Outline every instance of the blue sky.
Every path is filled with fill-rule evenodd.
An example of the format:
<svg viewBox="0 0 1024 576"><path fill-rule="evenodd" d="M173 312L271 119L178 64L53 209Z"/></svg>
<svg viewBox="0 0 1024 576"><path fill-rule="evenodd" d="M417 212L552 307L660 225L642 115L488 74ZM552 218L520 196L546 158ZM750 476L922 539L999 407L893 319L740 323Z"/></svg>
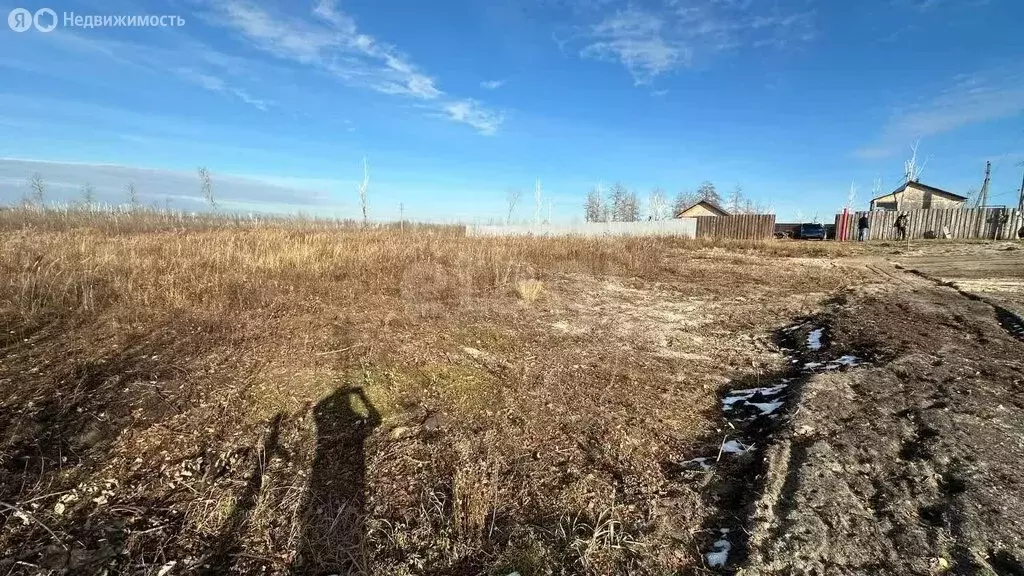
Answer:
<svg viewBox="0 0 1024 576"><path fill-rule="evenodd" d="M854 2L799 0L475 0L441 1L397 0L62 2L29 5L0 1L0 15L18 7L84 15L179 15L184 26L91 29L60 25L48 34L32 29L19 33L0 25L0 201L15 201L25 193L28 175L42 173L54 199L73 199L88 181L107 202L121 202L125 184L135 182L145 202L194 208L200 191L194 168L209 166L222 204L229 208L356 216L363 156L370 162L370 216L394 219L403 203L407 218L478 221L502 217L507 189L526 190L519 217L530 218L533 183L539 179L555 220L581 219L583 198L593 185L621 182L645 196L656 185L674 194L711 179L723 193L740 184L748 196L776 210L782 219L829 217L844 205L851 182L858 186L857 205L865 207L877 178L885 192L899 184L910 145L920 139L919 158L928 160L921 181L959 193L981 185L985 159L994 162L992 202L1014 203L1024 154L1024 38L1016 27L1024 18L1024 3L1013 0L885 0Z"/></svg>

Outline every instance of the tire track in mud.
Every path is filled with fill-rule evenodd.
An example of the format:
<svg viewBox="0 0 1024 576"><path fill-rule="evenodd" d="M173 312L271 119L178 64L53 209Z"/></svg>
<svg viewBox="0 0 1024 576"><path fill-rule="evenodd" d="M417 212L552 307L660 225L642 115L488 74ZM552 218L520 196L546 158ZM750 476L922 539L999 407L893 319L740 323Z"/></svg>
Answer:
<svg viewBox="0 0 1024 576"><path fill-rule="evenodd" d="M776 432L787 425L791 411L798 403L801 390L807 380L818 373L851 369L865 362L860 356L846 355L828 360L828 335L822 315L799 318L795 323L775 331L772 336L773 341L786 358L788 366L784 369L765 375L750 376L733 380L724 386L719 396L722 417L729 432L722 437L716 454L697 457L674 465L678 469L709 473L713 476L701 492L706 505L716 512L708 516L702 527L704 538L700 546L701 562L711 573L734 574L743 566L747 558L749 534L753 508L765 488L767 465L765 452ZM798 445L790 458L800 458ZM787 484L794 479L786 477Z"/></svg>
<svg viewBox="0 0 1024 576"><path fill-rule="evenodd" d="M801 506L794 498L803 481L799 472L810 457L815 442L798 430L789 430L808 382L817 373L848 370L863 364L884 365L875 350L851 349L852 354L830 359L830 318L846 304L838 297L816 315L798 319L796 323L773 332L773 340L789 361L789 367L764 375L736 379L724 386L719 399L728 434L707 439L708 444L721 440L717 452L680 463L683 467L712 474L700 491L706 505L713 510L702 526L703 537L699 542L700 561L709 573L734 574L748 566L756 526L763 523L767 528L759 537L777 541L790 533ZM954 288L962 296L991 306L1001 326L1020 341L1024 324L1015 314L985 299L919 273L902 269L886 270L884 266L868 265L868 269L886 284L913 291L930 290L936 284ZM924 502L918 513L923 522L957 525L960 508L955 502L965 483L955 467L940 467L940 492L932 502ZM914 428L904 440L897 458L912 463L930 462L936 434L926 423L926 418L909 416ZM887 483L901 481L896 477L876 480L870 513L884 517L894 494ZM954 566L976 566L978 557L958 543L950 556ZM790 438L780 445L774 438L782 433ZM953 534L955 543L964 541L963 535ZM757 509L767 500L772 504L768 509ZM850 391L860 396L856 382ZM942 409L941 402L927 408ZM769 447L776 452L769 459Z"/></svg>
<svg viewBox="0 0 1024 576"><path fill-rule="evenodd" d="M960 288L955 282L943 280L916 269L906 268L897 264L897 269L903 269L908 273L933 283L938 286L951 288L966 298L986 304L992 308L996 320L1004 330L1017 340L1024 342L1024 319L1010 310L984 297Z"/></svg>
<svg viewBox="0 0 1024 576"><path fill-rule="evenodd" d="M760 576L790 574L989 574L997 576L1024 574L1020 542L1024 531L1014 532L1012 518L1020 499L1014 495L1015 474L1007 471L1019 460L1011 451L1018 443L1001 444L1013 435L1014 407L1024 408L1013 393L1021 382L1006 367L1020 363L1015 342L990 337L1000 329L989 327L985 306L967 304L962 297L991 306L999 317L999 308L971 294L935 289L948 284L898 271L923 289L879 294L874 289L860 290L860 299L824 312L815 323L833 317L825 329L836 332L835 348L875 346L869 369L835 377L804 379L791 398L789 430L778 430L768 449L755 510L746 517L751 530L741 564L731 571ZM1000 509L1004 514L1002 523L987 520ZM878 322L879 318L899 318L899 322ZM936 338L930 345L921 345L926 338Z"/></svg>

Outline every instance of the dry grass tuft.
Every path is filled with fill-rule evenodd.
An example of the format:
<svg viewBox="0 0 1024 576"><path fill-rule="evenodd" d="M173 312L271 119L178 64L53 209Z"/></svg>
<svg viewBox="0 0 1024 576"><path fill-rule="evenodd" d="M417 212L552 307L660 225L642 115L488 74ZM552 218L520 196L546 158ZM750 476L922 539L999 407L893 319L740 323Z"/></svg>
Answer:
<svg viewBox="0 0 1024 576"><path fill-rule="evenodd" d="M518 281L516 287L516 291L519 297L523 300L531 303L536 301L541 296L544 287L542 282L540 280L532 279Z"/></svg>

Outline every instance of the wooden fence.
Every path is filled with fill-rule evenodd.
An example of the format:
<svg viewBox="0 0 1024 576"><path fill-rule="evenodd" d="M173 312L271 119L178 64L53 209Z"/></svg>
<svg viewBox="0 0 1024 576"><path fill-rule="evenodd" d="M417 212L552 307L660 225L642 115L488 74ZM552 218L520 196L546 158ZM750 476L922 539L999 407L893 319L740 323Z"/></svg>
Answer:
<svg viewBox="0 0 1024 576"><path fill-rule="evenodd" d="M858 237L857 225L860 217L866 215L869 222L868 240L890 240L898 238L893 224L900 213L907 214L907 234L911 238L996 239L1012 239L1018 237L1018 232L1024 225L1024 212L1005 208L975 208L942 210L926 209L899 211L874 211L850 213L846 215L845 230L843 226L843 214L837 214L835 219L838 241L855 241Z"/></svg>
<svg viewBox="0 0 1024 576"><path fill-rule="evenodd" d="M696 238L723 238L753 240L772 239L774 232L775 214L748 214L746 215L722 216L703 216L695 218L697 222Z"/></svg>

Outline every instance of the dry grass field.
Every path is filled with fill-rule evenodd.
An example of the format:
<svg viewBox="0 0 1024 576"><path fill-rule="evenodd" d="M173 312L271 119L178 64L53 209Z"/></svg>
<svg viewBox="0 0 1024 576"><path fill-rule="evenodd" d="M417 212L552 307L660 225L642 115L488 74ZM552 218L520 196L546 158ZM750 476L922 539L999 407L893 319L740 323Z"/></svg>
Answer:
<svg viewBox="0 0 1024 576"><path fill-rule="evenodd" d="M728 382L780 370L787 361L771 338L772 331L815 311L833 294L863 279L863 269L836 264L856 248L826 244L679 241L670 239L466 238L456 228L408 226L366 229L309 221L198 220L157 214L111 215L5 210L0 219L0 573L177 574L181 573L536 574L659 574L703 572L710 520L729 508L708 491L713 474L678 470L682 462L718 449L725 433L717 394Z"/></svg>

